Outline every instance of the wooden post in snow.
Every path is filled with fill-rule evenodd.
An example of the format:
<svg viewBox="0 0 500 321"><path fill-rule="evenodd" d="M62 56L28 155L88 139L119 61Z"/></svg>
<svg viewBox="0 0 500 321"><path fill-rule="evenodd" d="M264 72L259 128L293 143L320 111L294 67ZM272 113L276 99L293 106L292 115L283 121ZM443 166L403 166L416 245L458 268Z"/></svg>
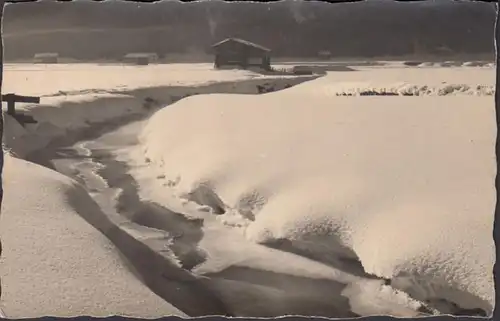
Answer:
<svg viewBox="0 0 500 321"><path fill-rule="evenodd" d="M2 100L3 102L7 102L7 114L14 116L16 115L15 106L16 102L23 103L40 103L40 97L28 96L23 96L11 93L4 95L2 95Z"/></svg>
<svg viewBox="0 0 500 321"><path fill-rule="evenodd" d="M20 112L16 112L16 103L40 103L40 97L28 96L24 96L11 93L1 96L2 102L7 102L7 114L14 118L18 122L24 127L27 123L37 123L37 121L31 116Z"/></svg>

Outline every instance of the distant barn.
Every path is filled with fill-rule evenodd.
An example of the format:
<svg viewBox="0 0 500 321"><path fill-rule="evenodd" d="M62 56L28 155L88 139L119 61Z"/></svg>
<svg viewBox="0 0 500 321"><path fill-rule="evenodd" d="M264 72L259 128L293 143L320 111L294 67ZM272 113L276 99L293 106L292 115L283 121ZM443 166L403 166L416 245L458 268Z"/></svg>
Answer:
<svg viewBox="0 0 500 321"><path fill-rule="evenodd" d="M58 63L59 57L60 56L56 53L36 53L34 56L34 63L40 63L47 64L54 63Z"/></svg>
<svg viewBox="0 0 500 321"><path fill-rule="evenodd" d="M220 68L226 66L237 66L245 69L251 67L259 67L265 70L269 70L271 68L270 55L271 50L262 46L248 41L237 38L229 38L213 45L215 56L215 68Z"/></svg>
<svg viewBox="0 0 500 321"><path fill-rule="evenodd" d="M151 63L154 63L158 61L158 55L155 53L130 53L126 55L125 55L123 59L123 62L131 64L140 65L147 65Z"/></svg>
<svg viewBox="0 0 500 321"><path fill-rule="evenodd" d="M318 52L318 56L320 59L327 60L331 59L332 55L330 51L326 50L323 50Z"/></svg>

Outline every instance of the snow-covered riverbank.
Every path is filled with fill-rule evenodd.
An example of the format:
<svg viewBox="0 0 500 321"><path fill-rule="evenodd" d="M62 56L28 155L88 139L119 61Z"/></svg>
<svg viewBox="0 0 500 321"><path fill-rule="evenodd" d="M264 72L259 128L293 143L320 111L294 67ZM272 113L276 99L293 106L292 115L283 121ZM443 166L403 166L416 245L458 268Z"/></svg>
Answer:
<svg viewBox="0 0 500 321"><path fill-rule="evenodd" d="M93 199L92 189L107 183L93 172L96 162L85 162L86 150L77 144L65 163L62 146L68 147L86 138L91 139L147 116L156 108L164 106L190 95L217 92L249 94L258 93L260 87L269 90L277 90L311 78L275 78L229 71L217 74L228 75L224 77L203 78L203 70L188 70L184 72L185 83L162 79L153 84L139 77L133 68L121 68L119 78L107 67L96 66L92 70L94 76L100 70L105 77L127 82L129 88L117 87L108 78L106 84L115 88L95 89L93 79L77 77L79 72L89 72L88 66L66 66L62 69L38 70L34 73L24 65L15 68L7 67L4 92L13 91L27 95L42 95L42 105L19 105L21 110L34 116L39 123L23 127L6 114L4 143L13 154L58 170L77 181L72 181L58 173L13 157L7 157L5 187L5 206L2 213L4 255L1 269L3 284L2 306L9 317L33 317L43 315L68 316L82 315L104 316L117 314L139 317L158 317L166 315L191 315L222 314L226 312L220 303L212 300L190 281L195 279L177 268L170 279L165 279L161 270L165 263L158 248L148 240L141 242L141 226L123 223L120 216L107 216L101 211L113 209L112 195L102 194ZM46 293L28 302L20 299L38 288ZM116 273L101 273L90 265L116 266ZM89 251L95 251L97 256L86 259L87 251L74 251L80 246L78 242L86 242ZM39 72L55 80L40 87ZM183 296L179 291L179 279L190 284ZM47 231L54 237L61 233L61 241L56 241L39 234ZM90 297L78 296L78 290L84 281L83 294L88 289ZM62 236L67 234L76 237L74 245ZM122 301L115 302L109 291L115 291ZM37 177L43 180L44 189L37 189ZM69 188L58 187L59 181L70 182ZM59 215L78 217L60 221ZM56 246L51 251L37 249L52 245ZM31 202L17 202L21 198L29 197ZM40 243L36 246L27 244L35 239ZM50 212L58 203L57 215ZM129 274L119 275L120 269L125 269ZM98 203L99 197L104 198L106 204ZM162 236L148 230L147 235ZM54 264L60 267L49 274ZM99 236L104 238L108 243L99 242ZM76 177L76 167L83 172ZM76 79L82 82L74 88ZM62 86L66 91L54 91ZM32 178L34 191L29 187ZM27 260L34 262L27 268ZM26 166L37 170L27 171ZM197 295L200 303L195 305ZM149 68L148 76L154 70ZM24 186L23 192L17 187ZM30 197L34 193L40 197ZM89 228L94 234L86 232Z"/></svg>
<svg viewBox="0 0 500 321"><path fill-rule="evenodd" d="M270 83L272 79L264 77L188 88L162 86L108 93L71 87L72 93L57 94L42 100L45 106L26 108L42 122L29 129L12 124L7 129L7 145L17 152L76 179L86 191L84 199L69 193L68 204L80 209L91 206L96 210L75 211L110 239L123 254L132 270L154 293L189 316L220 314L236 316L320 315L334 317L381 314L408 316L437 313L491 313L493 302L492 270L494 247L491 235L494 203L494 130L493 101L488 92L480 91L475 96L459 90L445 97L338 97L338 92L362 83L362 79L379 79L381 87L422 85L428 72L405 67L398 72L367 68L359 71L330 73L325 77L282 91L257 96L256 84ZM468 74L459 70L438 71L439 79L427 86L471 84L491 86L495 73L483 68ZM288 78L271 87L281 89L305 80ZM83 309L97 316L104 313L95 301ZM33 153L40 141L47 149ZM408 80L395 79L408 72ZM149 120L140 120L146 114L153 114ZM181 99L167 108L154 110ZM198 94L232 92L238 94ZM10 229L18 228L12 219ZM12 241L4 246L16 248ZM53 101L58 109L49 106Z"/></svg>

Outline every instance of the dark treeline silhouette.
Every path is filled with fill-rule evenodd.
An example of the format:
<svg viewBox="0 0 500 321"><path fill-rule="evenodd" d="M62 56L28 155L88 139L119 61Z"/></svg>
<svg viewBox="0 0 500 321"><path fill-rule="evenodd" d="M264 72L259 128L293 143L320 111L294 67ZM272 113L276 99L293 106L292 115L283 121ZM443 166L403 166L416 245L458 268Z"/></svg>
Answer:
<svg viewBox="0 0 500 321"><path fill-rule="evenodd" d="M99 59L117 59L129 52L155 52L161 57L172 55L201 55L209 53L210 45L227 37L240 37L263 45L272 49L274 57L316 57L319 51L330 51L333 57L373 57L413 55L418 56L452 56L482 54L493 59L494 54L493 37L495 11L493 3L443 0L403 3L385 0L369 0L364 2L333 4L321 2L289 1L270 3L228 3L221 1L209 1L186 3L167 1L151 4L113 1L99 2L78 1L66 3L47 1L6 5L4 21L5 60L31 59L36 52L56 52L65 57L84 60Z"/></svg>

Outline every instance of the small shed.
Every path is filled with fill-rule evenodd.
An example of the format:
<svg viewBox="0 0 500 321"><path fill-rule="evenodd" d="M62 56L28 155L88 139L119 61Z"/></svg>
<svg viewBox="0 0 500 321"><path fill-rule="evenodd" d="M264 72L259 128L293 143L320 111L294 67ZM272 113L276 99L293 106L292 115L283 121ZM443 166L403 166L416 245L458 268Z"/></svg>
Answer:
<svg viewBox="0 0 500 321"><path fill-rule="evenodd" d="M125 55L123 59L124 62L126 63L138 65L147 65L151 63L154 63L158 61L158 55L155 53L130 53L126 55Z"/></svg>
<svg viewBox="0 0 500 321"><path fill-rule="evenodd" d="M58 53L36 53L34 56L34 63L50 64L57 63L58 63L59 57Z"/></svg>
<svg viewBox="0 0 500 321"><path fill-rule="evenodd" d="M318 56L320 59L327 60L331 59L332 55L330 51L326 50L323 50L318 52Z"/></svg>
<svg viewBox="0 0 500 321"><path fill-rule="evenodd" d="M312 75L314 74L313 67L309 66L305 66L301 65L303 66L295 66L292 68L292 72L297 75Z"/></svg>
<svg viewBox="0 0 500 321"><path fill-rule="evenodd" d="M260 45L238 38L228 38L217 43L212 46L215 56L215 68L220 68L226 66L237 66L242 68L255 67L259 67L269 71L271 67L270 56L271 50Z"/></svg>

